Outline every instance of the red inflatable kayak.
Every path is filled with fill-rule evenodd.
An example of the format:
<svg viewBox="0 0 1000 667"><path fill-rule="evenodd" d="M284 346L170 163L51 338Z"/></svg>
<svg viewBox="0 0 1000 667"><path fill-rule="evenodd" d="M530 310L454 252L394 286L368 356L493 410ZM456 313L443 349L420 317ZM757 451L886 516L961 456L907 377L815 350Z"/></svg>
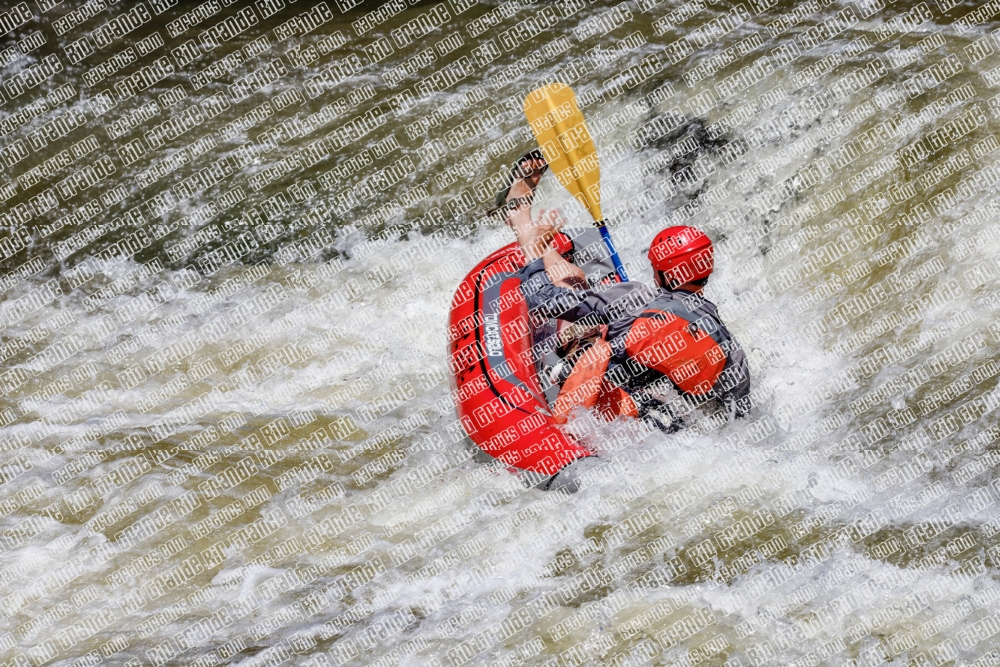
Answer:
<svg viewBox="0 0 1000 667"><path fill-rule="evenodd" d="M532 329L516 273L524 264L523 252L515 242L494 252L477 265L462 281L452 302L450 313L449 346L453 393L459 418L470 438L484 452L515 468L549 476L553 475L573 460L591 455L590 451L562 432L554 420L537 377L532 348Z"/></svg>

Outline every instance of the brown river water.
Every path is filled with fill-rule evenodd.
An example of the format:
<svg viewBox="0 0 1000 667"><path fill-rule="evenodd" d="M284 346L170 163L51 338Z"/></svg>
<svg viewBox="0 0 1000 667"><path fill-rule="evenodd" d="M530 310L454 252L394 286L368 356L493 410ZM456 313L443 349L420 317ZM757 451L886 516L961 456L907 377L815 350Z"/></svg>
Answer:
<svg viewBox="0 0 1000 667"><path fill-rule="evenodd" d="M1000 664L1000 618L997 415L1000 207L997 203L1000 11L994 2L830 1L446 2L126 2L2 4L0 50L0 215L0 666L171 665L528 665L923 666ZM602 205L631 278L650 281L645 252L654 233L668 224L697 224L716 242L716 270L706 292L749 355L756 405L747 422L702 421L674 435L579 413L568 427L609 462L606 475L575 495L545 494L474 455L454 415L446 353L448 304L460 280L482 257L513 240L510 231L483 216L510 161L533 145L520 105L528 92L554 80L574 86L602 161ZM585 212L550 178L542 183L537 204L562 209L572 225L587 225Z"/></svg>

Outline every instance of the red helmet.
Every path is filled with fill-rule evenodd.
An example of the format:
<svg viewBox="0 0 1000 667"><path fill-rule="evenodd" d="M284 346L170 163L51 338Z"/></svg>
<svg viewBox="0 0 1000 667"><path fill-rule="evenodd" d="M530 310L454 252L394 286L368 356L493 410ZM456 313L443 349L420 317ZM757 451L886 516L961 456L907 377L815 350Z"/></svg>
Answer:
<svg viewBox="0 0 1000 667"><path fill-rule="evenodd" d="M654 271L666 273L672 287L708 277L714 269L713 248L711 241L701 230L688 226L673 226L665 229L658 233L651 243L648 256Z"/></svg>

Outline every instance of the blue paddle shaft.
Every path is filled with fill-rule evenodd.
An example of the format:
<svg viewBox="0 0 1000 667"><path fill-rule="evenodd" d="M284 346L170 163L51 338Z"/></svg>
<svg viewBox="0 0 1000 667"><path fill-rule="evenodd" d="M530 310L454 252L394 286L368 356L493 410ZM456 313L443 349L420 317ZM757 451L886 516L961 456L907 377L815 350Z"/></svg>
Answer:
<svg viewBox="0 0 1000 667"><path fill-rule="evenodd" d="M621 282L628 282L628 278L613 243L608 230L605 224L602 222L598 224L598 228L606 246L610 253L613 264L620 278Z"/></svg>

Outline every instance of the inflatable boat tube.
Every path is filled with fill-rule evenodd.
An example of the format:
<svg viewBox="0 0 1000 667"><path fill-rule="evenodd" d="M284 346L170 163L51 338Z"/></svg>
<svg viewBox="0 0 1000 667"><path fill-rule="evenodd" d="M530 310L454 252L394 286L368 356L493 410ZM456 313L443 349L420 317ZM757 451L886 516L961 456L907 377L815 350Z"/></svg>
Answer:
<svg viewBox="0 0 1000 667"><path fill-rule="evenodd" d="M526 305L516 273L524 264L524 254L515 242L487 256L462 281L453 299L450 312L449 347L452 389L458 415L468 436L482 451L516 469L551 476L573 461L593 454L558 428L538 379L532 349L533 336Z"/></svg>

